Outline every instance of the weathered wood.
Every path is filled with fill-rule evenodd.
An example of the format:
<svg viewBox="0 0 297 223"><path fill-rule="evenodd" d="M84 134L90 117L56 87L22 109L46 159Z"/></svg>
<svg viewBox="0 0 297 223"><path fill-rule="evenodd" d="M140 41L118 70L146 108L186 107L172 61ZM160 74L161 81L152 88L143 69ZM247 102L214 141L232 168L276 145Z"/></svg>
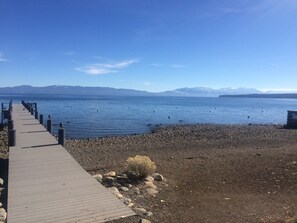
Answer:
<svg viewBox="0 0 297 223"><path fill-rule="evenodd" d="M61 223L72 222L79 222L83 223L92 222L103 222L127 216L135 215L133 211L125 205L85 171L57 141L33 116L20 105L13 105L13 119L17 137L16 146L10 148L9 157L8 205L8 223L26 223L57 222Z"/></svg>

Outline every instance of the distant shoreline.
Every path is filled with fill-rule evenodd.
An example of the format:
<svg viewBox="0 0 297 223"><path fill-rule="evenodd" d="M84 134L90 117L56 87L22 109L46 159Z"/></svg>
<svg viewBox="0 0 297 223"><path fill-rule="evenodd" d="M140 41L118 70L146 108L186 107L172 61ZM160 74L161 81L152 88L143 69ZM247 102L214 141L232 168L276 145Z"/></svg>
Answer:
<svg viewBox="0 0 297 223"><path fill-rule="evenodd" d="M285 94L250 94L232 95L221 95L218 97L227 98L265 98L274 99L272 98L279 99L297 99L297 94L295 93L287 93Z"/></svg>

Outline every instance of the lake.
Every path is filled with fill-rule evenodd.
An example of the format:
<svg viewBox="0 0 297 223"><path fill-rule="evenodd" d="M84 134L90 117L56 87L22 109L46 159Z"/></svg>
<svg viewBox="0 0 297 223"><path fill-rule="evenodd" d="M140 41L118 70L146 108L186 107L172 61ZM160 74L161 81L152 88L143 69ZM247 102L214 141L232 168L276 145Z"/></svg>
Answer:
<svg viewBox="0 0 297 223"><path fill-rule="evenodd" d="M241 98L203 98L181 97L123 97L101 96L82 97L60 96L0 96L0 102L7 102L12 98L14 103L19 103L23 99L30 102L37 102L39 114L43 114L45 122L49 114L52 118L54 133L56 132L60 122L63 122L67 138L85 138L145 133L149 131L156 125L179 124L194 124L198 123L203 124L207 123L222 124L285 124L287 117L287 110L297 110L297 100L293 99L263 99Z"/></svg>

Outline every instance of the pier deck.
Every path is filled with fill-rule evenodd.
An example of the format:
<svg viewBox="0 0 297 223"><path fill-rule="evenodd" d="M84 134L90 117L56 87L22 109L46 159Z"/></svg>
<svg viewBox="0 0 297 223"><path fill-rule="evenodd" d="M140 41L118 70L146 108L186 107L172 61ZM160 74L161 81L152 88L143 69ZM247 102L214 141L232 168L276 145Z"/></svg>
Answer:
<svg viewBox="0 0 297 223"><path fill-rule="evenodd" d="M21 105L13 105L13 112L14 128L16 131L16 146L10 147L9 156L8 207L8 223L48 223L52 222L59 223L74 222L79 223L104 222L125 217L134 215L135 213L86 172L62 146L58 144L56 139Z"/></svg>

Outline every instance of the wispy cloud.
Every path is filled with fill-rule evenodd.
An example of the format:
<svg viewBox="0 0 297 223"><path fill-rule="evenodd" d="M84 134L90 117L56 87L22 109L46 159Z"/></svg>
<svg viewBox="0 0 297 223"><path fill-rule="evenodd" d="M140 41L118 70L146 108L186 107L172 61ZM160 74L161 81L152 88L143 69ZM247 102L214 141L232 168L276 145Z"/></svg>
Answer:
<svg viewBox="0 0 297 223"><path fill-rule="evenodd" d="M5 58L3 53L1 51L0 53L0 62L7 62L9 60Z"/></svg>
<svg viewBox="0 0 297 223"><path fill-rule="evenodd" d="M82 67L75 68L76 71L78 71L91 75L100 75L104 74L115 73L119 72L119 70L123 69L131 65L139 62L139 60L137 59L129 59L131 60L127 60L113 63L96 63L92 64Z"/></svg>
<svg viewBox="0 0 297 223"><path fill-rule="evenodd" d="M149 82L145 82L144 85L146 86L150 86L152 84Z"/></svg>

